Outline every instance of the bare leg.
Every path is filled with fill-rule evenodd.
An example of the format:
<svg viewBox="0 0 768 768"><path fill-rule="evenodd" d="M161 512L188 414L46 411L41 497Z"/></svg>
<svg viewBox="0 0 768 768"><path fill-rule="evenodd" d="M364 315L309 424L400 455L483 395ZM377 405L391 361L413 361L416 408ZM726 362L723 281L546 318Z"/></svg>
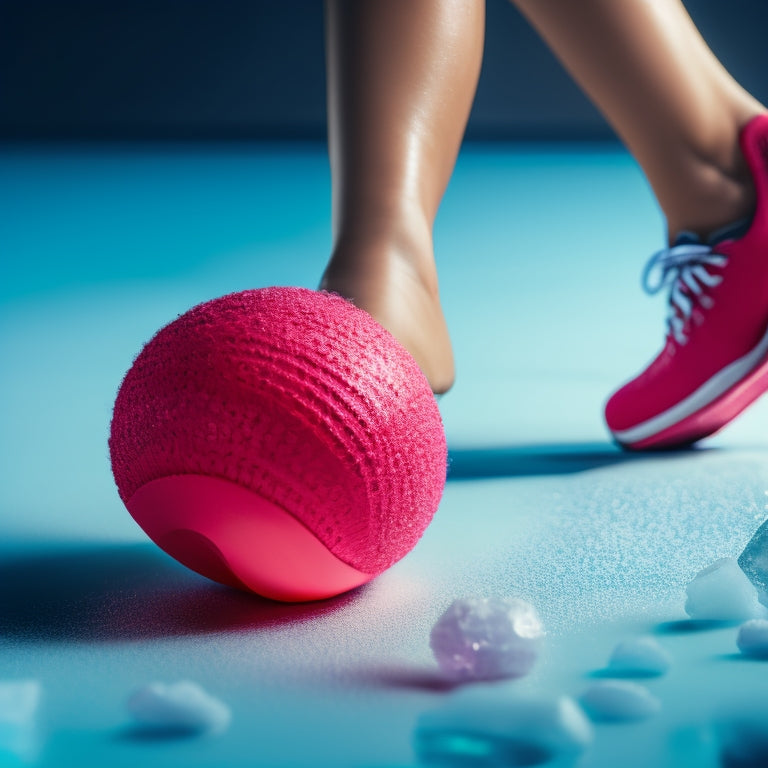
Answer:
<svg viewBox="0 0 768 768"><path fill-rule="evenodd" d="M473 99L481 65L484 31L484 1L472 0L326 0L329 143L333 189L333 252L320 286L346 296L367 311L399 339L417 360L435 392L446 391L454 381L454 367L450 342L439 300L432 236L435 215L453 169Z"/></svg>
<svg viewBox="0 0 768 768"><path fill-rule="evenodd" d="M670 236L684 229L704 236L751 213L755 201L750 175L739 149L738 134L747 121L766 109L736 83L705 44L680 0L513 0L589 96L600 109L642 167L666 217Z"/></svg>

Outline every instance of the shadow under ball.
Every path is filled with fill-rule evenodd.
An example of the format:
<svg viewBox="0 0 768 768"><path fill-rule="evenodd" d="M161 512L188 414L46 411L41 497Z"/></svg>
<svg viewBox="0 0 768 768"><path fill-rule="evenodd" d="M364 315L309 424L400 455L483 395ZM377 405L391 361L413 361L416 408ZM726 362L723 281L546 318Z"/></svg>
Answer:
<svg viewBox="0 0 768 768"><path fill-rule="evenodd" d="M300 601L329 597L363 584L388 568L413 548L437 510L445 483L447 450L440 414L426 378L408 352L369 315L338 296L299 288L267 288L228 295L196 306L159 331L138 356L122 382L115 404L109 442L112 467L119 493L132 516L159 547L190 568L214 580L277 600Z"/></svg>

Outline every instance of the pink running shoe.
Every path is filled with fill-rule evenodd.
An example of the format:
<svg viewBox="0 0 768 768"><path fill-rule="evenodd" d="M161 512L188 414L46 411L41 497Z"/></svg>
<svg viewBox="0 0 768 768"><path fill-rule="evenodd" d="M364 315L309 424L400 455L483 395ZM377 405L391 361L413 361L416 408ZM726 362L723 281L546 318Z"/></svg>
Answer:
<svg viewBox="0 0 768 768"><path fill-rule="evenodd" d="M740 135L741 148L751 170L756 190L756 208L752 222L721 232L706 245L684 232L673 246L652 256L643 276L645 290L652 294L669 285L668 331L664 348L643 372L612 395L606 405L604 417L615 440L625 448L639 450L678 448L688 446L725 426L768 389L768 115L760 115L749 122ZM655 283L650 280L657 271L661 274Z"/></svg>

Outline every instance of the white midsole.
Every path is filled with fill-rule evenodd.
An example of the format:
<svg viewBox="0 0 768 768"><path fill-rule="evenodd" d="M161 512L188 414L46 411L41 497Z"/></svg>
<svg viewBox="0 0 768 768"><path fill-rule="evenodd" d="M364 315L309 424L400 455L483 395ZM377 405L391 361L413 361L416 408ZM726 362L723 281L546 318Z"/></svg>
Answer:
<svg viewBox="0 0 768 768"><path fill-rule="evenodd" d="M711 403L747 376L761 361L768 353L768 329L761 340L748 354L728 365L713 376L690 395L666 411L634 427L625 430L611 431L618 442L628 444L635 443L651 437L678 423Z"/></svg>

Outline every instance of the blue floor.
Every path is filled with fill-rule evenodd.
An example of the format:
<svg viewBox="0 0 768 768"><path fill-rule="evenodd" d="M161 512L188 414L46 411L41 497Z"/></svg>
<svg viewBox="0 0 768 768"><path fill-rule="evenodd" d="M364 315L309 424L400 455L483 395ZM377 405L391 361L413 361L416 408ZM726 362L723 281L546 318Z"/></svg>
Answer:
<svg viewBox="0 0 768 768"><path fill-rule="evenodd" d="M175 564L150 543L125 511L112 484L106 442L112 402L127 366L154 331L197 302L242 288L281 284L315 286L329 249L329 173L322 147L145 147L5 148L0 151L0 663L0 679L31 678L41 681L39 766L123 766L416 766L411 737L418 715L456 694L440 684L428 645L429 628L454 597L490 594L521 596L538 607L548 631L543 657L528 677L499 686L511 694L579 695L620 638L651 632L674 656L671 673L647 684L662 702L661 714L639 725L598 726L594 743L579 764L591 768L719 765L711 725L721 709L766 691L768 663L738 661L732 626L693 632L683 621L684 587L697 571L719 557L737 555L768 512L768 397L697 451L659 456L625 456L608 441L600 413L606 395L650 359L662 342L664 303L644 296L638 284L642 265L665 239L661 218L637 166L618 147L528 146L465 147L437 222L436 235L442 294L458 361L458 384L440 401L451 451L451 474L438 515L415 550L371 585L326 603L284 607L220 588ZM232 726L223 736L183 741L133 738L123 703L130 690L149 680L194 679L232 708Z"/></svg>

